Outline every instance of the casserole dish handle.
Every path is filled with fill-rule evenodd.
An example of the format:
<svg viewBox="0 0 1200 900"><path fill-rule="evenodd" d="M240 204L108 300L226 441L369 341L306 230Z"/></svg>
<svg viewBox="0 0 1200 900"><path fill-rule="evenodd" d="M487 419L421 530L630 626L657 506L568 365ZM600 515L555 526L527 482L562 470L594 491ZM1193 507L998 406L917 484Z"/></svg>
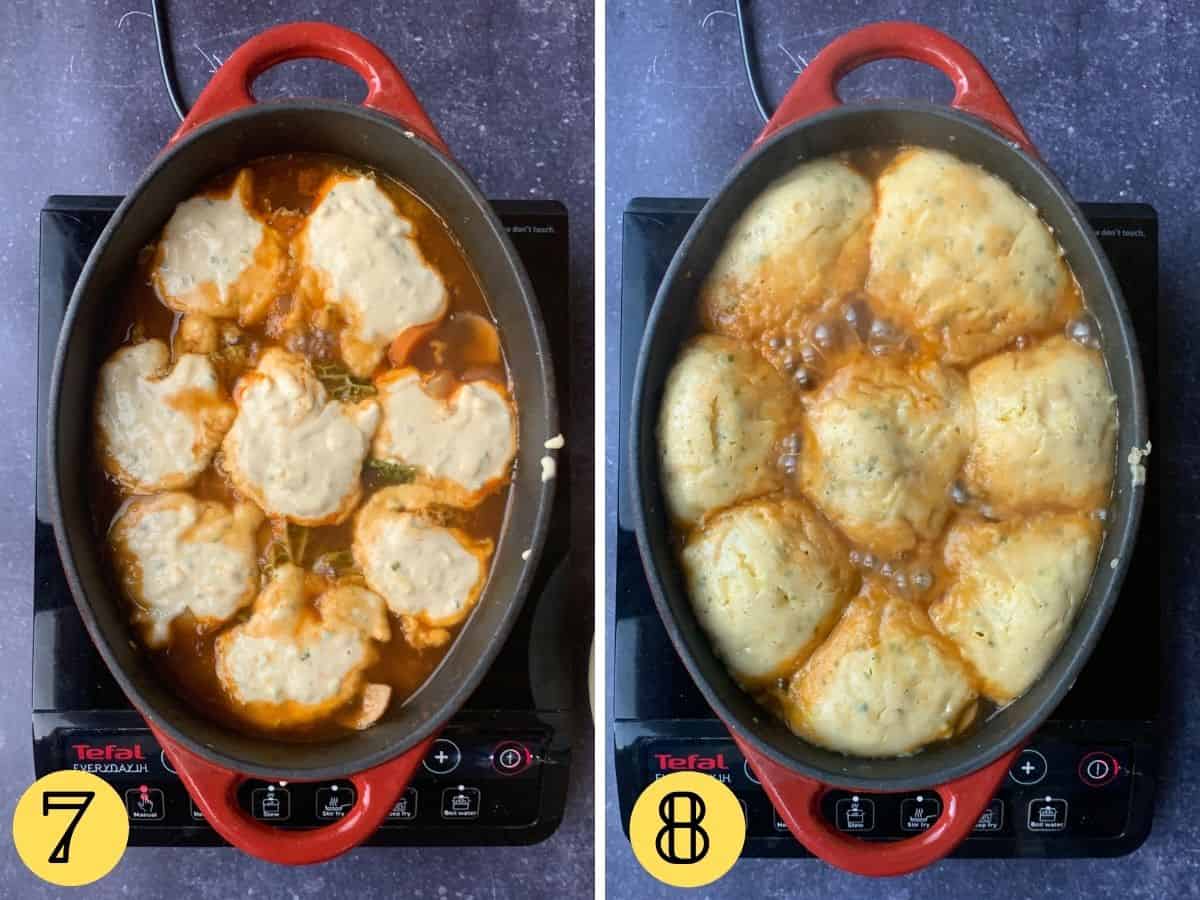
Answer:
<svg viewBox="0 0 1200 900"><path fill-rule="evenodd" d="M829 789L826 785L790 770L757 751L735 733L731 732L739 748L749 763L767 795L795 838L811 852L831 865L858 875L881 877L907 874L925 867L947 856L967 837L994 796L1001 782L1023 748L1023 742L983 768L960 778L932 788L942 799L942 813L930 828L912 837L890 842L865 841L838 830L829 823L821 812L821 799Z"/></svg>
<svg viewBox="0 0 1200 900"><path fill-rule="evenodd" d="M297 22L271 28L243 43L216 72L168 143L168 148L194 129L215 119L257 103L250 89L257 78L272 67L288 61L311 58L338 63L354 71L367 83L367 93L362 105L398 119L444 154L450 155L447 146L399 70L378 47L357 33L327 23Z"/></svg>
<svg viewBox="0 0 1200 900"><path fill-rule="evenodd" d="M283 830L250 818L240 807L237 794L244 776L213 764L176 742L147 719L151 730L206 821L231 845L253 856L275 864L304 865L324 862L360 845L379 828L425 756L436 735L431 736L406 752L373 768L348 776L355 789L356 798L351 810L335 823L307 830Z"/></svg>
<svg viewBox="0 0 1200 900"><path fill-rule="evenodd" d="M964 46L939 30L911 22L894 21L870 24L843 34L820 51L797 78L756 140L755 146L793 122L843 105L836 91L837 83L846 75L865 64L886 59L908 59L929 65L943 73L954 84L955 94L950 107L982 119L1025 152L1036 157L1036 151L1005 98L980 61Z"/></svg>

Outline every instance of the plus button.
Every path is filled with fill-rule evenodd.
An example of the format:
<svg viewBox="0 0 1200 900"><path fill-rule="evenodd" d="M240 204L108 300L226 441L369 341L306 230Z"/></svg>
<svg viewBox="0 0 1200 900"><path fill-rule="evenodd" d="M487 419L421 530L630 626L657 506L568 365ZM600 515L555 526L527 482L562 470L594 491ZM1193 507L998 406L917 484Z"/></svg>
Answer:
<svg viewBox="0 0 1200 900"><path fill-rule="evenodd" d="M1038 784L1047 776L1048 764L1044 754L1032 748L1027 748L1022 751L1017 760L1008 772L1008 776L1015 783L1026 786Z"/></svg>
<svg viewBox="0 0 1200 900"><path fill-rule="evenodd" d="M452 740L440 738L433 743L429 753L423 761L423 765L426 770L436 775L446 775L457 769L461 761L461 753L459 748Z"/></svg>

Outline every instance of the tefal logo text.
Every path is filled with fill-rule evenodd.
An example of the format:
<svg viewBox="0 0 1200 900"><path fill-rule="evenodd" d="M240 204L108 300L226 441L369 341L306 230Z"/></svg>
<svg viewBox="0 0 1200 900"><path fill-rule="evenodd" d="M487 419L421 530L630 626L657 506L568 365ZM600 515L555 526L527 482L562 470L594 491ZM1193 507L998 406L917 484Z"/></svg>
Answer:
<svg viewBox="0 0 1200 900"><path fill-rule="evenodd" d="M675 756L668 754L654 754L660 770L684 770L703 771L728 770L723 753L719 753L714 756L708 756L697 754L692 754L685 756Z"/></svg>
<svg viewBox="0 0 1200 900"><path fill-rule="evenodd" d="M131 747L125 747L113 744L106 744L102 746L97 746L86 744L75 744L70 746L79 761L140 761L146 759L140 744L135 744Z"/></svg>

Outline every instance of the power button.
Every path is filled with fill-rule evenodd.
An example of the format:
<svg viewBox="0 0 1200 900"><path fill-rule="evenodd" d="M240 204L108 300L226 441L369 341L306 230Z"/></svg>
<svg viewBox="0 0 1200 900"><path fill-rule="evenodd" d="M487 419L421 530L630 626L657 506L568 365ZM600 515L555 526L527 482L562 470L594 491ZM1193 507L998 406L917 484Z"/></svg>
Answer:
<svg viewBox="0 0 1200 900"><path fill-rule="evenodd" d="M1080 779L1087 785L1094 787L1100 787L1108 784L1116 777L1120 769L1120 765L1117 759L1110 754L1102 751L1094 751L1083 756L1079 763L1078 772Z"/></svg>
<svg viewBox="0 0 1200 900"><path fill-rule="evenodd" d="M532 755L528 748L516 741L508 741L498 744L494 749L492 755L492 764L496 771L505 775L515 775L527 768L531 761Z"/></svg>

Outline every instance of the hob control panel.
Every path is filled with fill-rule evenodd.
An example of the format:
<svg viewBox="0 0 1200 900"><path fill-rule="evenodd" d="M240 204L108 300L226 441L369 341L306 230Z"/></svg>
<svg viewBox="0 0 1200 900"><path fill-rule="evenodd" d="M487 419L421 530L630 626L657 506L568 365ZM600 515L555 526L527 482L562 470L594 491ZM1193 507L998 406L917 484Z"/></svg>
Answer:
<svg viewBox="0 0 1200 900"><path fill-rule="evenodd" d="M1128 736L1113 734L1100 741L1055 732L1044 728L1013 763L1000 788L979 817L967 841L956 852L961 856L1074 855L1084 843L1095 856L1097 846L1110 846L1112 855L1122 854L1145 838L1140 828L1153 792L1153 764L1150 745L1131 732ZM700 771L726 783L740 800L747 822L746 856L802 856L808 853L793 837L761 787L755 772L728 736L707 738L662 736L640 736L625 744L618 738L618 766L637 790L622 794L623 817L627 826L629 810L639 791L655 779L677 771ZM935 789L882 794L831 789L822 796L821 807L825 820L842 833L869 841L887 841L912 837L932 827L943 813L944 800Z"/></svg>
<svg viewBox="0 0 1200 900"><path fill-rule="evenodd" d="M514 844L542 818L543 778L556 778L566 763L551 731L532 727L525 730L448 727L431 745L412 781L397 798L372 844L429 843L455 843L454 835L463 831L512 832ZM182 785L167 754L144 727L115 730L61 729L41 747L55 756L48 768L73 768L93 772L112 784L124 800L131 825L131 844L173 843L155 832L172 832L180 843L220 843L201 810ZM256 820L283 829L311 828L331 824L346 816L358 801L354 784L348 779L307 782L246 780L239 785L237 797L244 813Z"/></svg>

